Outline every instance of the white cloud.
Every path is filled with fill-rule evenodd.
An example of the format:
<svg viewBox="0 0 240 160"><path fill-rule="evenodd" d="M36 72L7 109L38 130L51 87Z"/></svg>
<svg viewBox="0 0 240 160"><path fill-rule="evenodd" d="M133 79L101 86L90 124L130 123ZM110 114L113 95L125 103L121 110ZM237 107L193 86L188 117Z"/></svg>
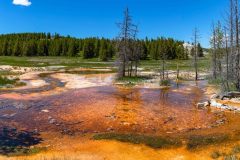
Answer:
<svg viewBox="0 0 240 160"><path fill-rule="evenodd" d="M16 5L29 6L32 4L29 0L13 0L13 4Z"/></svg>

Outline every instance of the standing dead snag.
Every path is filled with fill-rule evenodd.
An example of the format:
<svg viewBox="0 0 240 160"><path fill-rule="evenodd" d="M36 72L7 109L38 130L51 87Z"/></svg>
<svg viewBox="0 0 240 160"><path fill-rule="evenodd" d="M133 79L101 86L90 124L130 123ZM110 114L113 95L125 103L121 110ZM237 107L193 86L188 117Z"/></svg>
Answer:
<svg viewBox="0 0 240 160"><path fill-rule="evenodd" d="M217 63L216 48L216 29L214 24L213 23L212 32L212 38L210 43L212 44L212 51L211 49L212 53L212 63L213 77L216 81L217 77L217 70L216 72L217 67Z"/></svg>
<svg viewBox="0 0 240 160"><path fill-rule="evenodd" d="M138 29L137 25L134 24L133 25L131 16L130 16L128 8L127 8L124 13L124 18L123 22L118 24L119 29L120 27L120 32L118 37L117 38L117 46L118 52L117 57L117 61L119 73L119 77L125 77L127 72L130 77L132 76L134 71L133 68L135 62L135 67L137 67L139 62L140 54L140 52L138 48L137 37ZM135 74L137 74L137 68L135 68Z"/></svg>
<svg viewBox="0 0 240 160"><path fill-rule="evenodd" d="M195 28L193 32L193 39L194 43L193 41L194 45L194 61L195 75L195 79L197 82L198 78L198 46L199 32L197 28Z"/></svg>
<svg viewBox="0 0 240 160"><path fill-rule="evenodd" d="M228 83L229 77L229 51L228 42L229 44L228 39L227 30L225 27L224 32L225 45L226 59L226 90L229 91L229 81Z"/></svg>
<svg viewBox="0 0 240 160"><path fill-rule="evenodd" d="M234 84L236 90L240 91L240 50L239 34L239 10L239 4L238 0L229 0L230 4L228 16L227 26L229 33L230 37L230 43L229 48L230 54L226 48L226 54L228 55L227 57L229 62L226 64L228 68L227 73L227 81L230 83Z"/></svg>
<svg viewBox="0 0 240 160"><path fill-rule="evenodd" d="M236 46L236 67L235 65L236 71L235 70L236 75L236 81L235 83L237 90L240 90L240 62L239 64L240 58L239 43L239 11L238 7L239 5L238 0L235 0L235 7L234 5L235 11L235 25L237 26L235 26Z"/></svg>
<svg viewBox="0 0 240 160"><path fill-rule="evenodd" d="M230 38L230 65L231 63L230 69L231 73L234 73L234 57L233 59L234 55L234 5L233 0L230 0L230 9L229 13L230 11L229 18L229 22L228 26L229 24Z"/></svg>

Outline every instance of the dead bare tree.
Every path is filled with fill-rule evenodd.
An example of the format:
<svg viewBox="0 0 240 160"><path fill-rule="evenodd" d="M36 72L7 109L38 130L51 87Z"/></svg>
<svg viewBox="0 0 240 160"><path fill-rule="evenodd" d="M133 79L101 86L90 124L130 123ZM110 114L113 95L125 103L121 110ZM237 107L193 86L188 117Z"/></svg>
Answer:
<svg viewBox="0 0 240 160"><path fill-rule="evenodd" d="M235 86L236 90L240 91L240 53L239 28L240 21L239 20L239 4L238 0L229 0L229 9L227 13L227 19L226 21L224 31L221 27L220 22L215 26L213 28L213 33L211 41L213 54L213 79L220 78L222 82L222 86L224 87L224 91L229 91L231 87Z"/></svg>
<svg viewBox="0 0 240 160"><path fill-rule="evenodd" d="M165 80L165 55L166 55L164 51L162 58L162 80Z"/></svg>
<svg viewBox="0 0 240 160"><path fill-rule="evenodd" d="M193 32L193 37L194 51L194 61L195 75L195 80L198 81L198 46L199 40L198 42L199 38L199 32L197 28L195 28Z"/></svg>
<svg viewBox="0 0 240 160"><path fill-rule="evenodd" d="M230 62L231 66L230 67L231 73L234 73L234 62L233 64L234 58L233 59L234 55L234 4L233 0L230 0L230 5L229 9L230 7L229 13L230 11L229 18L229 23L226 25L229 25L230 39Z"/></svg>
<svg viewBox="0 0 240 160"><path fill-rule="evenodd" d="M227 44L229 44L228 40L229 38L227 34L227 30L225 27L224 31L224 35L225 45L226 59L226 90L229 91L229 45Z"/></svg>
<svg viewBox="0 0 240 160"><path fill-rule="evenodd" d="M213 25L212 37L211 42L212 50L213 70L213 79L221 78L223 77L219 75L222 75L222 60L224 56L224 50L225 46L223 45L226 45L224 41L224 34L220 21L218 21L217 26Z"/></svg>
<svg viewBox="0 0 240 160"><path fill-rule="evenodd" d="M217 73L216 69L217 67L217 63L216 48L216 29L214 24L213 22L212 31L212 38L211 40L212 48L211 52L212 50L212 63L213 67L212 65L213 73L213 78L216 79L217 79Z"/></svg>
<svg viewBox="0 0 240 160"><path fill-rule="evenodd" d="M130 40L130 49L131 53L129 59L129 64L128 68L131 68L128 70L128 74L131 78L134 74L135 77L137 77L138 65L141 57L142 51L142 49L140 41L137 40L138 26L135 26L135 29L133 30L134 34L133 35L133 39Z"/></svg>
<svg viewBox="0 0 240 160"><path fill-rule="evenodd" d="M161 67L160 72L160 79L161 83L165 83L163 82L169 77L165 75L166 65L166 51L167 53L165 45L166 45L168 44L163 44L162 49L161 61L160 59L161 62L160 65L161 63L160 69ZM159 47L158 49L160 49ZM159 50L158 52L160 52Z"/></svg>
<svg viewBox="0 0 240 160"><path fill-rule="evenodd" d="M236 72L236 79L235 86L236 84L236 89L240 91L240 68L239 64L240 66L239 59L240 61L239 45L239 11L238 7L239 5L238 0L235 0L235 7L234 5L235 13L235 33L236 39L235 37L236 45L236 57L235 61L236 65L235 67L236 69L235 74Z"/></svg>
<svg viewBox="0 0 240 160"><path fill-rule="evenodd" d="M133 24L132 19L132 17L130 16L128 8L126 8L126 10L124 12L124 18L123 22L118 24L119 29L120 27L120 32L118 37L117 38L117 46L118 52L117 57L117 61L119 72L119 77L125 77L126 75L126 69L128 73L128 77L132 75L132 65L133 67L132 58L133 52L136 52L131 48L133 48L133 44L135 44L136 38L138 32L137 27L137 25Z"/></svg>

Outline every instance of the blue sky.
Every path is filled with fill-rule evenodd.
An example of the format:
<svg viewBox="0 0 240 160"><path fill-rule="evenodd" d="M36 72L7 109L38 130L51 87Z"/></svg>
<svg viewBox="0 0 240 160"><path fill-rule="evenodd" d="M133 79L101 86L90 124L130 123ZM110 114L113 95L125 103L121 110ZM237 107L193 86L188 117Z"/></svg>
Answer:
<svg viewBox="0 0 240 160"><path fill-rule="evenodd" d="M139 38L146 38L144 37L154 38L162 36L167 37L172 37L180 40L191 41L192 31L195 26L199 28L201 37L201 41L204 47L209 46L209 41L211 25L213 21L222 20L228 7L228 0L29 0L29 1L28 6L16 5L13 4L13 0L0 0L0 34L24 32L46 32L59 33L63 35L70 35L76 37L90 37L94 36L112 38L116 36L118 32L118 29L116 23L121 21L123 16L123 10L128 6L133 17L134 22L138 24L140 29ZM14 0L17 1L27 2L28 0Z"/></svg>

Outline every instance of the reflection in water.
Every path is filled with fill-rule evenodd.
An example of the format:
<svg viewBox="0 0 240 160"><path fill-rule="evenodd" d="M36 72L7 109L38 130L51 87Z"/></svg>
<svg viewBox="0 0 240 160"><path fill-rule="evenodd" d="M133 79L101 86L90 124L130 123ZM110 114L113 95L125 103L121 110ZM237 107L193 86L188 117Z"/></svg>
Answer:
<svg viewBox="0 0 240 160"><path fill-rule="evenodd" d="M3 125L0 129L0 154L6 155L20 152L27 153L29 149L28 148L34 145L35 145L39 144L42 140L42 139L38 137L40 136L38 133L34 132L24 131L20 131L14 128L8 127L3 127Z"/></svg>
<svg viewBox="0 0 240 160"><path fill-rule="evenodd" d="M159 134L170 132L179 132L193 129L197 126L199 128L205 128L212 124L215 120L215 116L207 111L199 111L194 108L195 104L200 99L202 94L199 88L182 84L177 87L175 86L171 88L164 89L130 88L123 88L114 86L109 83L109 86L103 86L77 89L66 91L57 95L53 95L38 99L21 101L19 106L19 101L9 99L5 102L22 110L12 117L8 117L17 124L16 126L20 126L31 129L37 129L42 130L46 129L66 133L64 132L78 133L115 131L124 132L133 132ZM112 75L97 74L97 75L83 76L79 76L92 83L101 83L107 79L112 79ZM7 107L3 110L0 110L0 114L4 114L11 108ZM9 124L4 119L4 124ZM69 126L69 122L74 125Z"/></svg>
<svg viewBox="0 0 240 160"><path fill-rule="evenodd" d="M167 100L168 102L168 97L169 89L168 88L160 90L160 97L159 101L160 99L160 104L164 105L162 106L165 107Z"/></svg>

